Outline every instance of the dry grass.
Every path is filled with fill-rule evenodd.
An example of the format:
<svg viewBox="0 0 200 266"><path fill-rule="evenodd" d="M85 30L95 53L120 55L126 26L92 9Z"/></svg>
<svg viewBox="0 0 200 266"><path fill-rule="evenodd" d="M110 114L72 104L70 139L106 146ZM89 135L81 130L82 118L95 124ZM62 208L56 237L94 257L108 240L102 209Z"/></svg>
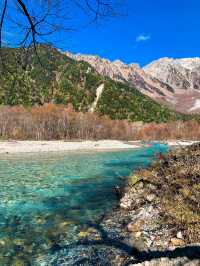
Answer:
<svg viewBox="0 0 200 266"><path fill-rule="evenodd" d="M154 191L150 191L157 195L157 200L156 204L160 206L162 214L161 223L167 224L174 228L175 231L181 230L182 231L187 242L190 243L200 242L200 169L200 143L184 148L180 149L171 153L157 162L150 168L146 170L138 172L137 174L142 180L146 180L154 185Z"/></svg>

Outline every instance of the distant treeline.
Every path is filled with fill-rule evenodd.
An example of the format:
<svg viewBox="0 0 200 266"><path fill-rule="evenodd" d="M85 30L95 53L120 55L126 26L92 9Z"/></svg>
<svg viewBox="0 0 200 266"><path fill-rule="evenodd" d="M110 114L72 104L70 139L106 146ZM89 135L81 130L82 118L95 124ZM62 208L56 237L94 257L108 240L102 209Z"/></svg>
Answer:
<svg viewBox="0 0 200 266"><path fill-rule="evenodd" d="M71 105L65 106L50 104L44 104L46 105L29 108L27 108L20 106L11 107L5 106L0 107L0 139L33 140L64 140L109 139L132 140L154 140L177 139L200 139L200 125L196 120L186 121L174 121L166 123L153 123L129 122L126 120L112 120L106 116L101 116L94 113L89 113L75 112Z"/></svg>

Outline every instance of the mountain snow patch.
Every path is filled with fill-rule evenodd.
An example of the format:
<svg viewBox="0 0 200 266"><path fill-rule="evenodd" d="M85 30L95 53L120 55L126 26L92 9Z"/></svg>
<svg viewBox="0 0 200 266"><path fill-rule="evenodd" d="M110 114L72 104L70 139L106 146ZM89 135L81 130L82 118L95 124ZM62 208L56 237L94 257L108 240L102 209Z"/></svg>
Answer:
<svg viewBox="0 0 200 266"><path fill-rule="evenodd" d="M190 112L197 110L195 109L200 109L200 99L196 99L195 104L194 102L194 106L189 109Z"/></svg>

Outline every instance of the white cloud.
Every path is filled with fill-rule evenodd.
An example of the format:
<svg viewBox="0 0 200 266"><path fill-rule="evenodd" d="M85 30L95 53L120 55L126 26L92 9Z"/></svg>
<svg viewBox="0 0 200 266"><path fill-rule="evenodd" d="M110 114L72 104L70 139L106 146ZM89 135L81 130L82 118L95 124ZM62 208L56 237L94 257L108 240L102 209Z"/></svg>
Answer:
<svg viewBox="0 0 200 266"><path fill-rule="evenodd" d="M141 34L136 37L136 42L143 42L147 41L151 39L151 36L149 35Z"/></svg>

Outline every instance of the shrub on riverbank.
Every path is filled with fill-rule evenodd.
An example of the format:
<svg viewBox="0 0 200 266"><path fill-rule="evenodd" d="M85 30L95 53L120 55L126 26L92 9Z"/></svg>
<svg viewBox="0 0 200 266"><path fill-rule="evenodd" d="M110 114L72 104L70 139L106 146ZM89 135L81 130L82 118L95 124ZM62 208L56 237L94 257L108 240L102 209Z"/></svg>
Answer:
<svg viewBox="0 0 200 266"><path fill-rule="evenodd" d="M160 221L158 221L163 228L165 226L173 233L179 232L182 243L195 243L200 242L200 211L199 207L200 201L200 143L198 143L186 148L182 148L167 155L157 162L149 169L140 171L136 173L137 179L144 184L147 184L146 189L147 189L146 193L149 195L154 195L150 201L154 205L160 210ZM176 238L171 241L178 241ZM143 204L147 204L145 200Z"/></svg>

